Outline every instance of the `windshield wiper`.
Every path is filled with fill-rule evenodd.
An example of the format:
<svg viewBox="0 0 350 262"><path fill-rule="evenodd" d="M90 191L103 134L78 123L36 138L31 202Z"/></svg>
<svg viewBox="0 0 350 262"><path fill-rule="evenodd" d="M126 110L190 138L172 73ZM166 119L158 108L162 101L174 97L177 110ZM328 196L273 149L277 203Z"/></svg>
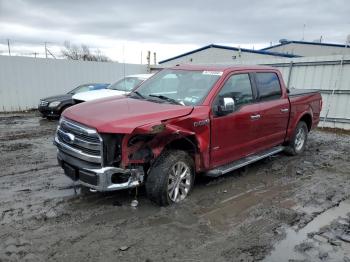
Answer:
<svg viewBox="0 0 350 262"><path fill-rule="evenodd" d="M183 104L174 99L171 98L163 95L150 94L149 96L151 97L155 97L160 99L163 100L167 101L171 103L179 105L183 105Z"/></svg>
<svg viewBox="0 0 350 262"><path fill-rule="evenodd" d="M129 94L135 94L139 96L140 98L145 99L145 97L137 91L134 91Z"/></svg>

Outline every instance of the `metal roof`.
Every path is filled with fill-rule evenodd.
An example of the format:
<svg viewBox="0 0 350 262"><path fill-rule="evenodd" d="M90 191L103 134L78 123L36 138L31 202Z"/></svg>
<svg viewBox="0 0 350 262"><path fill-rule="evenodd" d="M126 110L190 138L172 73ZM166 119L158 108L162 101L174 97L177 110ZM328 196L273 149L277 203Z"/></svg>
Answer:
<svg viewBox="0 0 350 262"><path fill-rule="evenodd" d="M218 45L214 44L210 44L210 45L205 46L179 55L171 58L160 61L159 64L160 64L179 58L196 53L202 51L206 49L213 48L223 49L237 51L252 53L267 55L271 55L275 56L291 58L296 57L301 57L297 55L286 54L277 52L273 52L261 50L256 50L241 48L226 46Z"/></svg>
<svg viewBox="0 0 350 262"><path fill-rule="evenodd" d="M282 46L293 43L297 44L314 45L323 46L338 47L343 48L347 46L341 44L327 43L310 42L304 41L292 41L287 40L282 43L274 45L264 48L260 49L260 51L262 51L269 50L269 49L277 47Z"/></svg>
<svg viewBox="0 0 350 262"><path fill-rule="evenodd" d="M201 70L211 71L215 71L236 70L247 70L245 69L254 70L276 70L274 67L261 65L238 65L226 64L228 65L222 64L213 64L209 65L193 64L181 64L176 66L170 67L171 69L188 70L198 70L203 71Z"/></svg>

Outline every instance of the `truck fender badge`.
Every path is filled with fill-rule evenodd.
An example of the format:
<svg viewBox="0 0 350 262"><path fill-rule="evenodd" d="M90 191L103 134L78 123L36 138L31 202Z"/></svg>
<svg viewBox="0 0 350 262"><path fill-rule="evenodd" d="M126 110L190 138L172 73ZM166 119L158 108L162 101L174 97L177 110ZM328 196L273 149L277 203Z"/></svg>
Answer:
<svg viewBox="0 0 350 262"><path fill-rule="evenodd" d="M208 119L204 119L206 120L202 120L194 122L193 123L194 127L205 126L205 125L209 125L210 120Z"/></svg>

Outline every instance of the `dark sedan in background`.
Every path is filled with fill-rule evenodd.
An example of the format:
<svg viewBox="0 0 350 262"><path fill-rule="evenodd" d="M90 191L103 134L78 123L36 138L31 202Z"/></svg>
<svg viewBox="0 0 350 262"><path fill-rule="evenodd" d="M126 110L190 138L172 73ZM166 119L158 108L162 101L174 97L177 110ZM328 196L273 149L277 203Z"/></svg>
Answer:
<svg viewBox="0 0 350 262"><path fill-rule="evenodd" d="M49 97L41 99L38 107L39 112L41 113L43 117L47 117L49 119L58 118L65 109L75 104L74 103L72 96L78 93L96 90L104 89L111 84L103 83L91 83L89 84L80 85L66 94L54 96Z"/></svg>

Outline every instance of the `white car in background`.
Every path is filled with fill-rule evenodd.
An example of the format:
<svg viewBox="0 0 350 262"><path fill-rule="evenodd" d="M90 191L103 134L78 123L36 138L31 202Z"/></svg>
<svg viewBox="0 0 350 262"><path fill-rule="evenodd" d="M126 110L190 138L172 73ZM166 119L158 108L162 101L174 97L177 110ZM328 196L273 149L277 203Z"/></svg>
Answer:
<svg viewBox="0 0 350 262"><path fill-rule="evenodd" d="M131 75L127 76L108 86L106 89L87 92L77 94L72 97L73 98L75 103L79 103L92 100L114 96L127 94L133 90L134 88L138 86L147 79L151 77L154 74L139 74L135 75Z"/></svg>

